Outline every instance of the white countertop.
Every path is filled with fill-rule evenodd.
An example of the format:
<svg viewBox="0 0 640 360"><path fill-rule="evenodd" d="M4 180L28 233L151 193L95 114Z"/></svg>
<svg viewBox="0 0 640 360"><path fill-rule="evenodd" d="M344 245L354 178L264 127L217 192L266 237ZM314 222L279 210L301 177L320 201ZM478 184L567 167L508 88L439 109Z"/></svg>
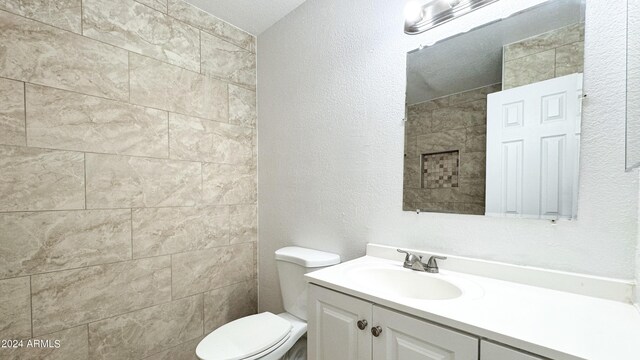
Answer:
<svg viewBox="0 0 640 360"><path fill-rule="evenodd" d="M640 360L640 312L632 304L490 278L440 269L440 274L424 274L448 280L463 289L463 296L450 300L418 300L394 296L359 283L349 276L348 272L355 268L371 266L402 269L402 262L371 256L367 256L307 274L306 281L350 295L424 319L547 357L558 360Z"/></svg>

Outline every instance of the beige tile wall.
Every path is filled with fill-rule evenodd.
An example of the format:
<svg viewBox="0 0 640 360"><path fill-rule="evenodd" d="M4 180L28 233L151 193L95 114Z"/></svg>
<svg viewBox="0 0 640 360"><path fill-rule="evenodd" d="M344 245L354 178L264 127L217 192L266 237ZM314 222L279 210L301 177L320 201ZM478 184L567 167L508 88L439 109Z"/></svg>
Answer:
<svg viewBox="0 0 640 360"><path fill-rule="evenodd" d="M205 334L233 319L256 312L257 171L256 128L256 70L255 37L179 0L0 0L0 261L0 339L26 339L61 340L59 349L0 349L1 359L195 359L194 348Z"/></svg>
<svg viewBox="0 0 640 360"><path fill-rule="evenodd" d="M577 23L504 46L503 51L503 89L508 89L579 72L583 72L584 44L584 23Z"/></svg>
<svg viewBox="0 0 640 360"><path fill-rule="evenodd" d="M447 96L407 107L407 121L405 125L405 145L403 210L408 211L420 210L425 211L483 215L485 206L486 138L486 95L501 90L501 83L488 86ZM421 154L444 152L453 150L459 151L459 183L457 187L437 188L422 188L421 160Z"/></svg>

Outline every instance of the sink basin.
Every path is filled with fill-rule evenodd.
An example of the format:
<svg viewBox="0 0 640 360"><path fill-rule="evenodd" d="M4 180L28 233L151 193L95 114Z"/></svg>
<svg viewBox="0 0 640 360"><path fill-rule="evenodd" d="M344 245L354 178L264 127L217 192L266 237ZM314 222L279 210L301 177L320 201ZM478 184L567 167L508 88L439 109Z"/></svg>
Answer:
<svg viewBox="0 0 640 360"><path fill-rule="evenodd" d="M348 272L348 276L359 284L377 292L384 293L391 296L401 297L420 300L445 300L459 298L462 294L461 289L449 282L442 279L437 275L400 268L357 268Z"/></svg>

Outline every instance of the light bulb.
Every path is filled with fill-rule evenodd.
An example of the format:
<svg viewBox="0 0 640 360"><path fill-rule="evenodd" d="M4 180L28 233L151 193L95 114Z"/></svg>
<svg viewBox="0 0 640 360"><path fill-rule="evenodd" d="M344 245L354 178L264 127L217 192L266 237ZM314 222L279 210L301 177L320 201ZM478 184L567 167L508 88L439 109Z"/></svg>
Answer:
<svg viewBox="0 0 640 360"><path fill-rule="evenodd" d="M422 6L419 2L415 1L410 1L405 5L404 14L405 18L405 22L410 23L414 23L422 19Z"/></svg>
<svg viewBox="0 0 640 360"><path fill-rule="evenodd" d="M461 1L459 0L448 0L449 5L453 8L454 7L458 5Z"/></svg>

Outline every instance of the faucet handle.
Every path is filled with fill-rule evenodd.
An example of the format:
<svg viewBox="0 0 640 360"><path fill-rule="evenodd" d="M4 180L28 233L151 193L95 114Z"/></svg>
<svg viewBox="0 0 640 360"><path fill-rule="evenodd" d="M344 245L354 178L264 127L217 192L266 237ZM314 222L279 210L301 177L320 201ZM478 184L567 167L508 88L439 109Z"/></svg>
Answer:
<svg viewBox="0 0 640 360"><path fill-rule="evenodd" d="M427 272L438 273L439 271L436 259L437 260L446 260L447 258L448 257L440 256L435 256L435 255L430 257L427 263Z"/></svg>
<svg viewBox="0 0 640 360"><path fill-rule="evenodd" d="M407 251L401 249L397 249L397 252L401 253L406 254L405 257L405 262L409 262L412 258L417 257L421 260L422 258L422 256L418 256Z"/></svg>
<svg viewBox="0 0 640 360"><path fill-rule="evenodd" d="M437 266L437 264L436 260L445 260L448 258L444 256L434 256L436 255L429 257L428 264L430 265Z"/></svg>
<svg viewBox="0 0 640 360"><path fill-rule="evenodd" d="M415 269L413 268L418 265L421 270L423 268L422 261L422 257L401 249L397 249L398 252L406 254L404 262L403 267L411 269Z"/></svg>
<svg viewBox="0 0 640 360"><path fill-rule="evenodd" d="M406 262L411 254L409 252L398 248L397 251L397 252L401 253L406 254L405 256L405 260Z"/></svg>

